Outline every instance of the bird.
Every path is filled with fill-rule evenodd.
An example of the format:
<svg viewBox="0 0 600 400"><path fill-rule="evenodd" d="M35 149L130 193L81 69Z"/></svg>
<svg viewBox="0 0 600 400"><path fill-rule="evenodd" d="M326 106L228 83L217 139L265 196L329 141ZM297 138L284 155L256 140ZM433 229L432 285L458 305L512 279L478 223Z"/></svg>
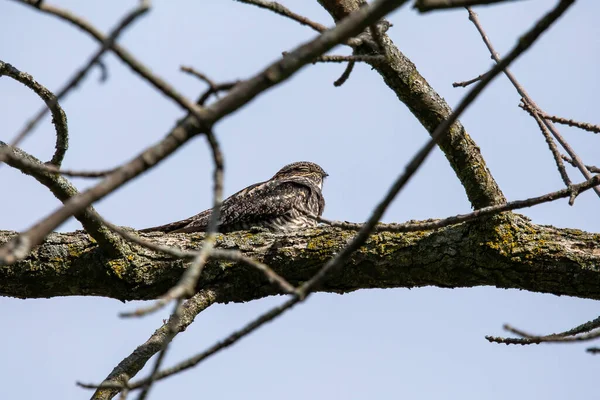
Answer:
<svg viewBox="0 0 600 400"><path fill-rule="evenodd" d="M321 216L324 210L325 203L322 191L324 179L329 175L320 166L313 162L301 161L285 165L269 180L251 185L225 199L222 203L220 215L217 226L218 232L223 233L254 228L275 232L287 232L304 228L314 227L318 224L317 217ZM185 233L206 231L212 214L212 209L208 209L186 219L167 224L140 230L142 232Z"/></svg>

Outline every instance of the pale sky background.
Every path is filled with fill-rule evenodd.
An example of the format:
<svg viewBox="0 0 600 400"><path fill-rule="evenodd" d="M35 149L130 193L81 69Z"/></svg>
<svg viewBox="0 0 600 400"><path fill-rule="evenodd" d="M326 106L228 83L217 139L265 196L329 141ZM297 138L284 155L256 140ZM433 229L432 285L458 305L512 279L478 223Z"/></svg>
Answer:
<svg viewBox="0 0 600 400"><path fill-rule="evenodd" d="M591 398L596 397L600 359L584 352L588 344L511 347L487 343L484 334L503 335L503 322L537 333L561 331L598 316L598 302L487 287L452 290L429 288L358 291L347 295L320 294L192 370L155 385L149 398L278 399L332 398L477 399ZM302 160L318 162L330 175L325 184L326 218L363 222L414 152L428 139L425 130L375 72L359 64L344 87L333 87L344 65L310 65L215 127L226 156L226 195L270 176L286 163ZM31 300L0 298L2 398L10 399L87 399L92 393L75 386L75 381L100 382L118 362L149 337L167 315L166 310L143 319L122 321L116 314L142 305L89 296ZM153 10L125 33L119 42L157 73L193 99L206 86L179 71L179 65L191 65L220 82L249 77L290 49L315 37L314 31L266 11L231 1L162 1L153 1ZM100 85L98 69L61 103L69 117L70 145L63 167L81 169L107 168L120 164L164 136L184 112L137 77L110 53L103 57L109 71L109 81ZM511 68L532 96L549 113L599 124L598 109L600 46L600 1L580 1ZM461 119L481 149L486 162L509 200L521 199L559 189L563 186L549 151L535 121L518 108L519 96L504 76L497 78ZM140 228L188 217L210 206L211 162L204 139L195 140L153 170L96 204L97 210L113 223ZM394 25L388 34L450 105L455 106L466 90L452 88L451 83L480 75L491 66L490 56L464 10L421 15L406 7L388 17ZM97 43L71 25L12 1L0 1L0 59L28 73L55 91L97 50ZM385 214L385 222L444 217L471 210L463 190L443 155L437 149ZM201 351L280 301L282 297L210 307L172 344L165 367ZM1 167L0 229L25 230L60 204L46 188L5 165ZM506 54L520 34L556 2L533 0L479 9L481 20L498 51ZM564 200L522 211L537 223L600 232L599 198L591 191L580 196L572 208ZM1 140L8 141L43 104L33 92L7 77L0 80ZM108 32L136 2L53 0ZM587 163L600 165L598 135L563 127L559 128ZM23 144L24 149L46 161L54 150L54 131L48 117ZM316 1L287 0L286 6L328 26L333 22ZM59 228L63 232L81 228L73 218ZM75 180L79 189L91 185L91 181ZM569 168L573 180L582 181L580 174ZM340 46L332 53L347 54L349 49Z"/></svg>

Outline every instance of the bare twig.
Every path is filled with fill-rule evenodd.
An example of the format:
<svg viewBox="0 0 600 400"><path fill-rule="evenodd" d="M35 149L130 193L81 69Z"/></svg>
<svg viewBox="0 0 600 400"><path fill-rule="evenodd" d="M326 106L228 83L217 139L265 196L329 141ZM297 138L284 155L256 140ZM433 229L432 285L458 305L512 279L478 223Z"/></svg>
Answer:
<svg viewBox="0 0 600 400"><path fill-rule="evenodd" d="M553 122L575 127L591 132L596 133L600 133L600 125L595 125L590 123L580 122L570 119L560 117L556 116L552 116L545 113L543 113L542 116L545 119Z"/></svg>
<svg viewBox="0 0 600 400"><path fill-rule="evenodd" d="M214 93L218 98L218 93L224 91L230 90L241 81L234 81L232 82L228 82L217 84L208 88L199 98L196 103L201 106L204 106L207 101Z"/></svg>
<svg viewBox="0 0 600 400"><path fill-rule="evenodd" d="M108 68L105 63L101 60L98 60L97 65L99 67L100 71L99 83L104 83L108 81L109 77Z"/></svg>
<svg viewBox="0 0 600 400"><path fill-rule="evenodd" d="M93 178L98 178L106 176L116 171L116 168L106 169L108 170L86 171L81 171L69 169L61 169L51 164L45 163L36 163L30 162L25 159L21 160L23 167L27 167L30 171L37 171L41 173L45 173L72 177ZM5 157L10 157L3 153ZM6 149L2 151L7 151Z"/></svg>
<svg viewBox="0 0 600 400"><path fill-rule="evenodd" d="M445 9L462 7L480 5L488 5L502 2L505 3L516 1L521 1L519 0L415 0L414 8L423 13L433 11Z"/></svg>
<svg viewBox="0 0 600 400"><path fill-rule="evenodd" d="M68 149L68 127L66 114L58 102L56 96L50 91L42 85L37 82L31 75L22 72L10 64L0 61L0 76L5 75L10 77L22 83L33 91L45 102L47 107L43 110L49 110L52 115L52 121L55 126L56 134L56 139L55 152L50 163L58 167L60 167L67 149ZM0 163L4 161L4 153L7 149L2 150L4 151L0 151ZM18 135L11 146L15 147L18 142Z"/></svg>
<svg viewBox="0 0 600 400"><path fill-rule="evenodd" d="M347 56L341 55L323 55L314 60L313 63L322 62L331 62L335 63L352 62L361 62L374 63L381 62L385 61L385 57L378 55L373 56L371 55L351 55Z"/></svg>
<svg viewBox="0 0 600 400"><path fill-rule="evenodd" d="M257 7L270 10L277 14L291 19L301 24L309 27L316 31L321 33L327 30L327 27L318 23L314 22L307 18L293 12L282 5L276 2L259 0L235 0L239 2L257 6Z"/></svg>
<svg viewBox="0 0 600 400"><path fill-rule="evenodd" d="M204 74L191 67L187 66L181 66L180 70L194 76L208 84L209 88L198 98L197 105L204 106L207 100L214 94L219 99L219 92L220 92L232 89L239 81L228 82L224 83L217 83Z"/></svg>
<svg viewBox="0 0 600 400"><path fill-rule="evenodd" d="M217 85L214 81L204 74L189 66L180 66L180 70L194 76L208 84L210 88L214 90Z"/></svg>
<svg viewBox="0 0 600 400"><path fill-rule="evenodd" d="M459 87L466 87L472 84L481 80L484 76L483 74L482 74L470 80L457 82L452 83L452 85L454 88Z"/></svg>
<svg viewBox="0 0 600 400"><path fill-rule="evenodd" d="M342 74L333 84L336 88L342 85L347 81L350 76L355 64L355 62L354 61L350 61L346 67Z"/></svg>
<svg viewBox="0 0 600 400"><path fill-rule="evenodd" d="M534 335L508 325L504 325L503 328L508 331L521 337L519 338L506 338L490 336L486 336L486 339L490 342L505 344L518 344L522 345L537 344L545 342L551 342L555 343L560 342L567 342L588 341L600 337L600 330L594 330L588 329L586 333L570 334L563 333L561 334L555 334L539 336L540 335Z"/></svg>
<svg viewBox="0 0 600 400"><path fill-rule="evenodd" d="M588 321L576 327L566 331L559 333L553 335L557 336L571 336L579 334L589 332L595 329L600 328L600 317L598 317L593 320Z"/></svg>
<svg viewBox="0 0 600 400"><path fill-rule="evenodd" d="M562 179L565 185L569 189L571 189L572 183L567 173L559 151L554 140L551 135L539 114L534 110L530 108L530 113L536 122L544 137L547 143L555 161L557 168ZM569 205L573 205L575 199L576 193L574 192L569 201ZM527 104L526 107L530 107Z"/></svg>
<svg viewBox="0 0 600 400"><path fill-rule="evenodd" d="M600 173L600 168L593 165L585 165L585 166L590 172L595 173ZM574 161L569 157L564 155L561 155L561 158L568 163L574 167L576 167L576 165Z"/></svg>
<svg viewBox="0 0 600 400"><path fill-rule="evenodd" d="M549 130L573 160L585 178L589 180L593 176L585 167L583 162L576 153L558 131L551 121L544 119L544 123ZM497 63L500 58L498 54L493 47L478 18L477 14L467 7L469 15L469 20L472 21L489 51L492 57ZM504 72L524 101L527 105L541 113L544 113L541 109L533 100L517 80L510 70L506 69ZM600 188L595 187L594 190L600 198Z"/></svg>
<svg viewBox="0 0 600 400"><path fill-rule="evenodd" d="M321 33L325 32L328 28L301 15L295 13L279 3L275 2L260 0L234 0L246 4L258 6L260 8L266 9L280 15L291 19L301 24L309 27L316 31ZM353 37L341 42L349 46L354 47L360 46L363 42L363 39Z"/></svg>

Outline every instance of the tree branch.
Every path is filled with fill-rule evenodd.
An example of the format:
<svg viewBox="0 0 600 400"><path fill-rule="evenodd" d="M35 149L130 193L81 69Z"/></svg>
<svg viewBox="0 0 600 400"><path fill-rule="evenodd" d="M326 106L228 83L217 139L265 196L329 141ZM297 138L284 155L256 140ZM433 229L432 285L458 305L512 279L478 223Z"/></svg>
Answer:
<svg viewBox="0 0 600 400"><path fill-rule="evenodd" d="M347 292L370 288L435 286L448 288L457 287L492 286L595 299L600 299L600 273L596 267L600 262L600 234L536 225L519 215L508 213L500 216L452 226L436 231L421 231L409 233L382 232L371 235L366 243L339 270L332 272L319 291ZM162 295L179 280L189 261L174 260L152 251L132 245L121 259L110 259L82 232L52 234L24 260L0 269L0 295L22 298L37 298L76 295L94 295L126 300L153 299ZM292 285L307 281L335 254L344 247L355 232L327 227L307 230L286 236L266 233L252 234L246 231L217 236L216 249L237 249L244 255L269 265ZM210 260L199 282L200 287L219 287L221 301L246 301L280 293L265 277L263 273L250 266L225 260ZM204 234L170 234L152 233L144 236L160 244L196 250ZM16 233L0 230L0 244L9 241Z"/></svg>
<svg viewBox="0 0 600 400"><path fill-rule="evenodd" d="M52 114L52 122L55 126L56 136L55 152L52 158L49 162L53 165L59 167L61 165L68 147L68 127L66 114L60 105L56 96L50 91L39 83L30 75L20 71L10 64L0 61L0 76L6 75L22 83L36 93L46 104L47 108ZM0 162L4 161L5 155L2 151L8 151L3 148L0 152Z"/></svg>

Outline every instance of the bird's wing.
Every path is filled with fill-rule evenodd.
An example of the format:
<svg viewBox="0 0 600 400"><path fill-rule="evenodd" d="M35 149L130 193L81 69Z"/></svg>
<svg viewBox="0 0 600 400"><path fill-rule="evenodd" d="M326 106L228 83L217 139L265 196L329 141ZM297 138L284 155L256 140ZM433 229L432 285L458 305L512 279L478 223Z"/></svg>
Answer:
<svg viewBox="0 0 600 400"><path fill-rule="evenodd" d="M260 226L262 221L270 221L289 212L301 202L306 202L314 189L303 183L291 179L289 180L272 180L251 185L227 198L222 204L218 227L219 232L228 232L233 230L246 229L253 226ZM156 227L144 229L140 232L147 232L156 231L177 233L182 232L200 232L206 230L213 209L209 209L187 219Z"/></svg>
<svg viewBox="0 0 600 400"><path fill-rule="evenodd" d="M268 181L255 184L244 189L227 198L223 203L218 225L220 233L246 229L256 226L260 226L286 214L293 209L294 205L305 200L310 194L310 188L297 182L281 180L283 181ZM195 220L173 232L195 232L205 230L209 217L205 221ZM211 210L207 210L209 214Z"/></svg>
<svg viewBox="0 0 600 400"><path fill-rule="evenodd" d="M304 185L291 181L268 181L238 193L230 198L232 200L222 208L221 223L224 231L242 229L246 229L252 226L260 226L262 222L267 222L284 215L292 210L294 206L301 202L305 202L310 193L310 189Z"/></svg>

